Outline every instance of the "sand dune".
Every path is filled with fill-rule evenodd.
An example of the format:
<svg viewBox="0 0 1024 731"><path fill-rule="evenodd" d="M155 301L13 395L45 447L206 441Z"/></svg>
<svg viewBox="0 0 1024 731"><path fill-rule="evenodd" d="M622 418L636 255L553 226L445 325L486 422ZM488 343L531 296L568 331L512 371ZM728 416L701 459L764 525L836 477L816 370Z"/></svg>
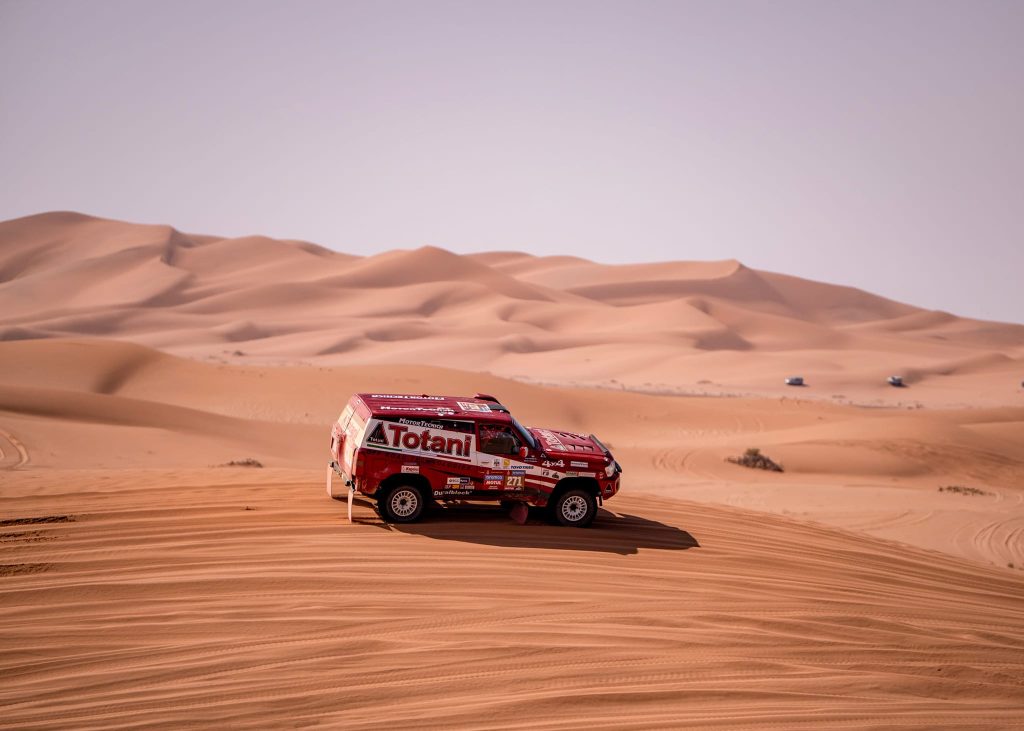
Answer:
<svg viewBox="0 0 1024 731"><path fill-rule="evenodd" d="M734 260L612 266L577 259L497 252L461 256L433 247L356 258L307 243L254 236L226 239L59 212L0 225L0 728L327 728L620 729L1017 728L1024 717L1024 327L926 311L859 291L751 269ZM589 531L565 531L533 519L521 527L493 508L452 507L413 527L387 526L363 503L350 525L322 487L330 424L352 391L496 393L524 423L598 433L625 467L623 489ZM756 446L785 465L784 473L745 469L726 460ZM806 376L803 390L780 385L792 373ZM898 371L910 387L893 389L883 379Z"/></svg>
<svg viewBox="0 0 1024 731"><path fill-rule="evenodd" d="M810 385L803 396L829 399L837 392L857 402L998 405L1017 399L1024 362L1024 325L980 322L922 310L854 289L753 270L734 260L606 266L573 257L535 257L508 251L462 256L433 247L356 258L306 243L254 236L230 239L185 234L166 226L141 226L68 213L51 213L0 223L0 340L89 335L131 340L182 355L253 363L392 364L413 362L475 370L548 383L601 385L651 391L779 395L785 375L802 374ZM895 391L884 385L885 375L907 373L913 390ZM990 387L969 383L970 399L954 383L967 376Z"/></svg>

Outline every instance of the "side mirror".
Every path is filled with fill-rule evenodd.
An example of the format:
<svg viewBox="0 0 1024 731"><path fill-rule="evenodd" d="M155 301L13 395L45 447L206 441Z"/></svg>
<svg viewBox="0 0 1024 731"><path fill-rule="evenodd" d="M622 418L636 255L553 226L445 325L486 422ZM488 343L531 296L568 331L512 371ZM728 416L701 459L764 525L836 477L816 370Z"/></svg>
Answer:
<svg viewBox="0 0 1024 731"><path fill-rule="evenodd" d="M529 451L527 447L525 446L521 446L518 453L520 458L524 458L528 455Z"/></svg>

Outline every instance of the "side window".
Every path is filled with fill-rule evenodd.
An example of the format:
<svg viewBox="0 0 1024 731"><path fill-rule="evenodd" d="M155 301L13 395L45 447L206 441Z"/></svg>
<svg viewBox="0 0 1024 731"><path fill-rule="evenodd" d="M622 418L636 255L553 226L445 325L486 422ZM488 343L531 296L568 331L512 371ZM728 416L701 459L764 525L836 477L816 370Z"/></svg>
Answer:
<svg viewBox="0 0 1024 731"><path fill-rule="evenodd" d="M506 456L518 455L521 444L521 440L514 432L510 426L481 423L478 426L478 439L479 451L490 454Z"/></svg>
<svg viewBox="0 0 1024 731"><path fill-rule="evenodd" d="M437 425L445 430L471 434L473 433L473 422L464 421L444 420L436 420Z"/></svg>
<svg viewBox="0 0 1024 731"><path fill-rule="evenodd" d="M338 419L338 423L343 431L347 428L348 424L352 417L354 412L353 406L351 404L347 404Z"/></svg>

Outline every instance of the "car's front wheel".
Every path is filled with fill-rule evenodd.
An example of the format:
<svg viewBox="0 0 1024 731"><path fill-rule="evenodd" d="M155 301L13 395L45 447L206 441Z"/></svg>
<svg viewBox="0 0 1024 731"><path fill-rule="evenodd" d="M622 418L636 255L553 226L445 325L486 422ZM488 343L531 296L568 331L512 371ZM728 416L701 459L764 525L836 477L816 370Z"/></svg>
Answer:
<svg viewBox="0 0 1024 731"><path fill-rule="evenodd" d="M581 489L573 489L567 491L558 497L553 507L554 516L558 523L564 526L575 527L588 527L593 521L596 516L597 508L596 500L593 495Z"/></svg>
<svg viewBox="0 0 1024 731"><path fill-rule="evenodd" d="M387 522L396 523L411 523L419 520L423 513L425 505L425 500L420 487L413 485L398 485L390 490L379 502L381 513Z"/></svg>

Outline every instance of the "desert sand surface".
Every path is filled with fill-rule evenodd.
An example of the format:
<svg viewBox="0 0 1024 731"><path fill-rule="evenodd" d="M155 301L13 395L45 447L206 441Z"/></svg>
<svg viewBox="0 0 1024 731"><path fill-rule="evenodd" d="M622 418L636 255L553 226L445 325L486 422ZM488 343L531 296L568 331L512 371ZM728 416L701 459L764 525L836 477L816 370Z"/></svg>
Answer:
<svg viewBox="0 0 1024 731"><path fill-rule="evenodd" d="M609 266L572 258L500 253L460 256L432 248L355 258L301 242L219 238L68 214L45 214L0 225L0 728L723 728L1015 728L1024 723L1024 327L928 312L861 292L749 269L736 262ZM438 510L417 526L386 526L368 503L357 504L353 524L322 489L330 426L351 392L367 391L495 393L524 423L598 433L624 467L623 489L587 531L548 526L535 515L522 527L496 509L467 506ZM785 466L783 474L746 469L725 460L755 446ZM899 370L910 387L890 389L883 377ZM808 388L786 389L780 379L804 374ZM228 466L251 458L263 468Z"/></svg>
<svg viewBox="0 0 1024 731"><path fill-rule="evenodd" d="M49 473L15 501L5 499L5 515L60 521L4 525L5 575L1 576L0 726L23 729L159 728L534 729L1014 728L1024 717L1024 590L1020 575L782 517L626 493L582 536L535 522L521 527L493 510L460 509L412 527L388 527L366 506L357 506L353 525L306 472L125 471L117 473Z"/></svg>

